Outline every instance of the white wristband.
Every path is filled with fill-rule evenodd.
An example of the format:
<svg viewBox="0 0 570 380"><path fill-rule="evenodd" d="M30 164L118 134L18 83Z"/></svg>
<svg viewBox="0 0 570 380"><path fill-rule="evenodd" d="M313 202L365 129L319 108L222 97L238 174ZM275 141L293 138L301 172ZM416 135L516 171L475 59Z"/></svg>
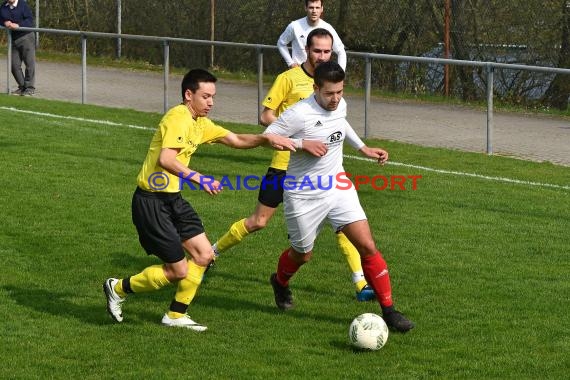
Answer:
<svg viewBox="0 0 570 380"><path fill-rule="evenodd" d="M300 150L304 149L303 148L302 143L302 139L300 138L296 139L292 139L292 140L294 144L295 149Z"/></svg>

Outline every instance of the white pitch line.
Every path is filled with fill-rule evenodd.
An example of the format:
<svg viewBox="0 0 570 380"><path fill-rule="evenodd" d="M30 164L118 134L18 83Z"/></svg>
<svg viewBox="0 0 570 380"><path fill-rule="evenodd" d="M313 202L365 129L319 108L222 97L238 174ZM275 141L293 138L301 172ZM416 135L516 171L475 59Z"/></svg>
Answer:
<svg viewBox="0 0 570 380"><path fill-rule="evenodd" d="M386 164L411 168L415 169L443 174L475 178L499 182L517 184L530 186L552 188L557 189L570 190L570 186L551 184L520 180L503 177L497 177L489 176L473 173L462 172L431 168L423 166L390 161ZM27 110L17 109L19 108L0 106L0 109L9 111L49 117L70 120L113 126L120 126L129 128L154 131L157 128L152 128L103 120L93 119L88 119L79 117L67 116ZM350 155L344 155L344 157L351 159L374 162L375 160L367 158Z"/></svg>
<svg viewBox="0 0 570 380"><path fill-rule="evenodd" d="M59 115L41 112L18 109L13 107L8 107L0 106L0 109L34 115L43 116L62 119L79 121L84 122L114 126L124 126L129 128L147 130L156 130L156 128L152 128L134 125L126 124L119 123L106 120L88 119L79 117Z"/></svg>
<svg viewBox="0 0 570 380"><path fill-rule="evenodd" d="M499 182L518 184L531 186L570 190L570 186L551 184L520 180L503 177L497 177L489 176L473 173L462 172L445 170L410 164L388 161L387 164L397 166L407 167L415 169L443 174L475 178ZM377 162L372 159L349 155L344 155L344 157L352 159L374 162Z"/></svg>

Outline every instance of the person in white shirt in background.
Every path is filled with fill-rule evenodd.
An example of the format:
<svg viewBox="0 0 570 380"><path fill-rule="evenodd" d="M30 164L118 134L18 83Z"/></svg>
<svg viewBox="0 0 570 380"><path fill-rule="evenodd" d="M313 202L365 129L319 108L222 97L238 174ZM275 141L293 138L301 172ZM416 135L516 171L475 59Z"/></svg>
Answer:
<svg viewBox="0 0 570 380"><path fill-rule="evenodd" d="M333 51L337 56L337 63L346 71L347 58L344 45L332 25L321 19L324 9L323 0L305 0L305 8L307 16L291 22L286 28L277 41L277 46L288 67L291 68L298 66L307 60L305 48L307 35L314 29L319 28L323 28L329 31L333 36ZM288 45L291 44L292 53L289 52Z"/></svg>

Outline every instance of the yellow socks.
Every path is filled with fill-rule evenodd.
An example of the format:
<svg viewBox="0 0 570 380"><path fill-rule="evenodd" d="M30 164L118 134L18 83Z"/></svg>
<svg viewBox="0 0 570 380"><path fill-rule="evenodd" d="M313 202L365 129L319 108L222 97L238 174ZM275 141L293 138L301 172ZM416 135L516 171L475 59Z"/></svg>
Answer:
<svg viewBox="0 0 570 380"><path fill-rule="evenodd" d="M367 284L367 280L366 282L365 278L354 283L358 292L362 291L362 290Z"/></svg>
<svg viewBox="0 0 570 380"><path fill-rule="evenodd" d="M234 223L230 228L216 243L216 248L220 253L236 245L242 241L250 232L248 232L245 226L245 218Z"/></svg>
<svg viewBox="0 0 570 380"><path fill-rule="evenodd" d="M187 308L193 299L202 281L203 275L207 267L202 267L195 264L192 260L188 260L188 272L186 277L178 282L178 286L173 303L170 305L172 310L172 304L176 305L178 311L168 310L168 316L173 319L179 318L184 315L183 309ZM185 307L181 306L185 305Z"/></svg>
<svg viewBox="0 0 570 380"><path fill-rule="evenodd" d="M168 312L168 316L173 319L182 317L185 313L188 306L194 298L202 280L206 267L202 267L189 260L187 276L178 282L178 287L173 301ZM130 285L129 292L138 293L148 292L156 290L170 284L164 273L163 265L154 265L146 268L140 273L130 277L127 285ZM114 291L121 297L126 297L127 293L123 287L123 282L121 279L115 286Z"/></svg>
<svg viewBox="0 0 570 380"><path fill-rule="evenodd" d="M122 279L119 279L119 280L116 285L115 284L114 290L121 298L125 298L127 295L122 286Z"/></svg>
<svg viewBox="0 0 570 380"><path fill-rule="evenodd" d="M140 293L154 291L170 284L164 273L163 266L161 265L154 265L146 268L140 273L130 277L130 286L133 293ZM122 287L122 280L114 287L118 295L122 297L126 296L126 293Z"/></svg>
<svg viewBox="0 0 570 380"><path fill-rule="evenodd" d="M357 250L354 246L345 235L341 232L336 233L338 243L342 251L345 256L352 274L352 280L356 287L357 291L361 291L363 287L367 285L362 268L360 256Z"/></svg>

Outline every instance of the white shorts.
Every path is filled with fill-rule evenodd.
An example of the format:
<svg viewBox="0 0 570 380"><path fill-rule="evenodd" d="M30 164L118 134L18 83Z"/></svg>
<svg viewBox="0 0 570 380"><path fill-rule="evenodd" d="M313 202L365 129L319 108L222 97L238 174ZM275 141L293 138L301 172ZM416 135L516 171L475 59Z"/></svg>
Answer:
<svg viewBox="0 0 570 380"><path fill-rule="evenodd" d="M326 196L319 198L309 198L297 197L290 195L286 190L284 194L284 209L287 226L291 247L298 252L306 253L312 251L317 236L327 219L335 232L347 225L354 222L367 219L363 209L362 210L356 190L352 187L347 190L342 190L334 188L327 192Z"/></svg>

